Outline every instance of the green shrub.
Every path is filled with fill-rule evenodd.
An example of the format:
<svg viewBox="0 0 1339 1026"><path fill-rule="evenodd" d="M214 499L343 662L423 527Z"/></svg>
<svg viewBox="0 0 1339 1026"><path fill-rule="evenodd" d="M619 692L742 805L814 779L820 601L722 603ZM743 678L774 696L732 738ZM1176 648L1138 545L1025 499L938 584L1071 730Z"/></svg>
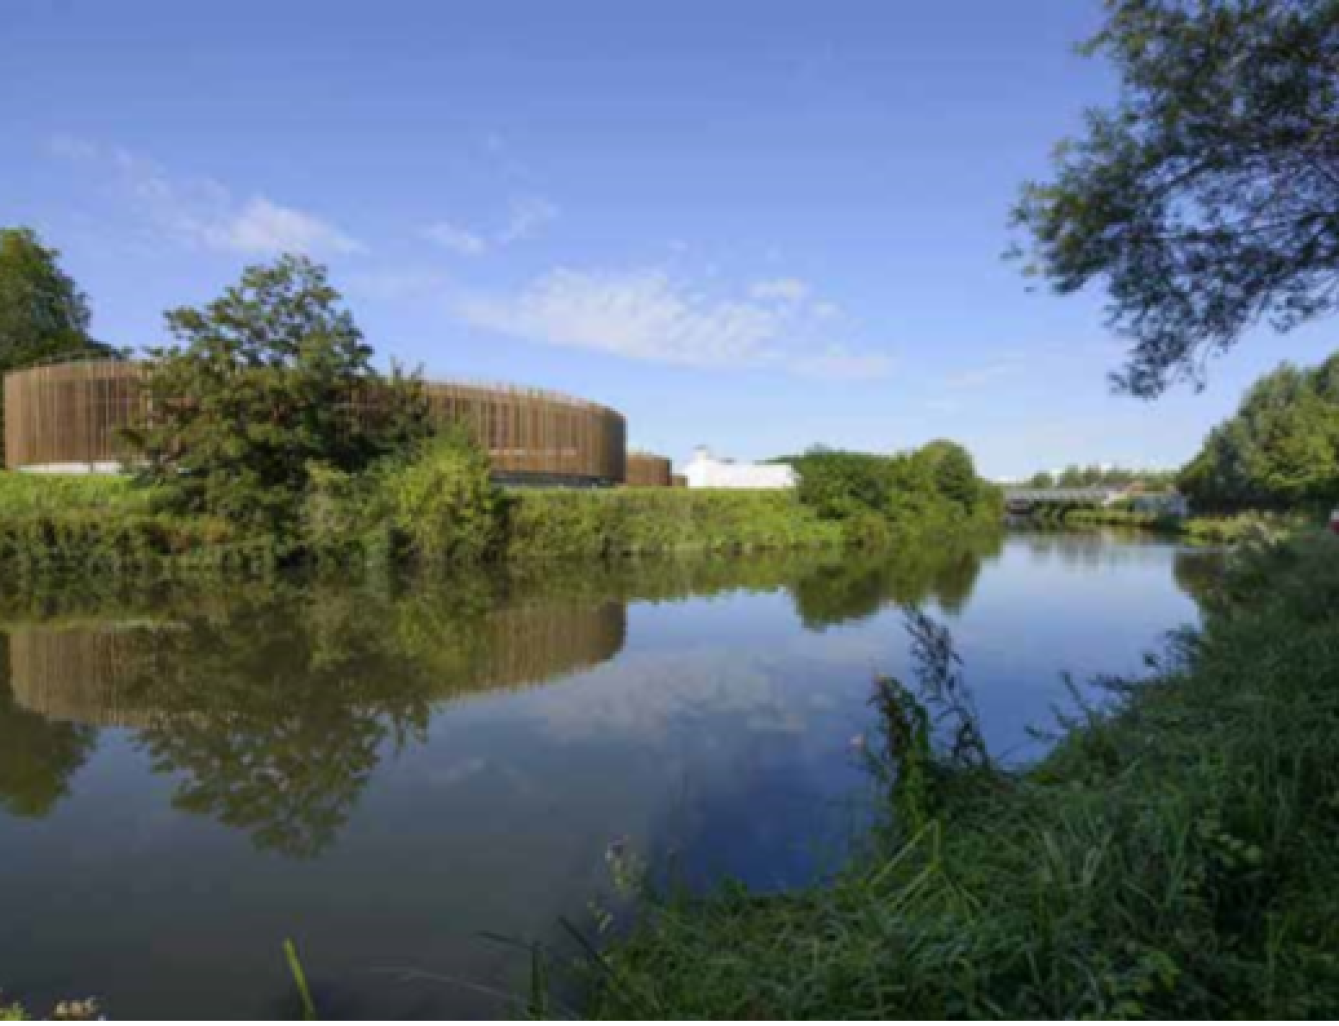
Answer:
<svg viewBox="0 0 1339 1026"><path fill-rule="evenodd" d="M477 562L497 554L505 526L505 500L502 491L492 482L488 455L462 431L446 431L426 442L416 456L379 475L378 487L382 490L390 524L405 543L408 553L418 562L431 564Z"/></svg>

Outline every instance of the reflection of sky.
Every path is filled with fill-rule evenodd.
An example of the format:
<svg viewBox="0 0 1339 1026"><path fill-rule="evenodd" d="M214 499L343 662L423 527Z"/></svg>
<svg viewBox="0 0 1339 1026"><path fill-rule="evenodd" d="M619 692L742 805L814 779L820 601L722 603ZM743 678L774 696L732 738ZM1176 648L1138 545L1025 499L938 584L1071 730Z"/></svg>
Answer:
<svg viewBox="0 0 1339 1026"><path fill-rule="evenodd" d="M390 745L336 844L314 861L256 852L245 833L172 809L173 780L151 773L131 731L104 730L96 752L71 783L72 794L44 821L0 819L5 916L0 918L0 967L36 995L101 992L115 1014L169 1015L191 1009L248 1018L281 1014L288 988L279 951L282 937L296 937L332 1015L475 1015L498 1010L495 1000L439 981L407 983L382 969L417 970L491 986L514 987L525 961L481 934L557 940L560 917L588 926L588 900L608 887L603 855L612 839L626 838L694 883L729 873L764 888L795 882L830 863L858 814L864 783L849 742L869 725L870 679L877 672L908 674L907 640L898 609L890 607L857 624L805 631L788 593L737 594L629 606L626 646L615 658L541 688L487 692L437 706L425 739L397 752ZM1175 586L1170 545L1102 547L1096 539L1014 537L980 576L973 596L951 621L991 744L999 751L1027 753L1027 726L1047 726L1052 704L1065 700L1060 672L1134 671L1165 630L1194 619L1194 605Z"/></svg>

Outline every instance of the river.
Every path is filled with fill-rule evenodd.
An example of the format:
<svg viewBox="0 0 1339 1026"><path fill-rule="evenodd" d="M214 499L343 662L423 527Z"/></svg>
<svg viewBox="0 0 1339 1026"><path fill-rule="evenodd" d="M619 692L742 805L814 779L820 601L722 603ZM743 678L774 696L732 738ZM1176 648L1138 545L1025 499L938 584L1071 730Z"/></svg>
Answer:
<svg viewBox="0 0 1339 1026"><path fill-rule="evenodd" d="M1214 556L1148 538L1096 533L1012 533L974 553L818 554L628 564L503 578L462 574L434 582L285 580L224 586L67 583L56 590L0 585L0 985L40 1009L57 998L97 995L112 1018L269 1018L299 1013L280 945L296 940L325 1018L469 1018L508 1015L507 995L523 995L534 942L570 951L569 926L598 942L607 912L625 912L608 853L694 888L731 876L764 890L807 882L838 863L874 804L854 739L869 729L872 676L910 672L902 606L915 602L951 627L993 751L1020 764L1045 751L1033 728L1049 728L1068 697L1063 674L1136 673L1167 630L1197 621L1196 595Z"/></svg>

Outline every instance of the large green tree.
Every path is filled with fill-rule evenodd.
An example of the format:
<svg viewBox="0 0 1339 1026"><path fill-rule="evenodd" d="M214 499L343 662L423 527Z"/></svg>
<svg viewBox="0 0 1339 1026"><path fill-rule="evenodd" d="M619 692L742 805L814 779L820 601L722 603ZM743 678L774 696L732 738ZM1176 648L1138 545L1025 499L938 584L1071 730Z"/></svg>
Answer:
<svg viewBox="0 0 1339 1026"><path fill-rule="evenodd" d="M1339 501L1339 355L1311 371L1286 364L1259 380L1247 393L1236 413L1210 433L1200 453L1183 469L1178 483L1198 508L1219 510L1325 508Z"/></svg>
<svg viewBox="0 0 1339 1026"><path fill-rule="evenodd" d="M179 308L166 314L168 328L179 344L149 351L149 420L128 433L145 458L142 477L173 497L178 508L221 515L246 526L282 531L293 526L316 467L355 474L374 460L407 447L428 432L428 411L419 380L396 372L387 377L373 369L371 349L320 265L291 254L270 265L251 267L217 299L202 308Z"/></svg>
<svg viewBox="0 0 1339 1026"><path fill-rule="evenodd" d="M969 512L975 507L979 490L979 481L973 458L965 448L952 441L941 439L926 444L918 453L918 457L927 462L931 470L935 488L941 496Z"/></svg>
<svg viewBox="0 0 1339 1026"><path fill-rule="evenodd" d="M1121 82L1119 96L1109 108L1089 111L1084 134L1061 145L1052 180L1026 186L1015 217L1030 238L1030 267L1061 293L1073 293L1094 282L1106 287L1111 324L1132 343L1127 364L1113 380L1133 395L1154 397L1178 379L1202 383L1206 357L1228 350L1250 326L1264 320L1283 330L1334 310L1339 287L1339 0L1106 0L1106 24L1085 49L1112 62Z"/></svg>
<svg viewBox="0 0 1339 1026"><path fill-rule="evenodd" d="M60 268L58 250L45 246L35 232L25 227L0 228L0 374L68 353L93 349L109 351L90 340L88 334L90 315L87 300L70 276ZM3 454L3 395L0 391L0 458Z"/></svg>

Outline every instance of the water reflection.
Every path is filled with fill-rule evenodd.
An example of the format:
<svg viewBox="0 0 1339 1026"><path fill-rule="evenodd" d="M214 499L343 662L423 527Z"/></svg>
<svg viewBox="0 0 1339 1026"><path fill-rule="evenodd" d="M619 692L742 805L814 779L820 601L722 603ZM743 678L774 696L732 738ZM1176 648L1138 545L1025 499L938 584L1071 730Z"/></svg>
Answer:
<svg viewBox="0 0 1339 1026"><path fill-rule="evenodd" d="M99 993L118 1018L177 1018L203 1008L226 1018L272 1018L292 989L274 945L291 933L309 955L328 1017L456 1018L506 1013L499 1000L373 974L373 967L413 966L512 993L525 988L526 959L477 939L482 932L562 943L561 920L583 923L592 899L608 895L604 854L615 837L695 885L734 875L762 888L800 882L829 866L857 822L863 777L849 740L868 727L870 674L909 672L899 605L919 602L952 622L992 747L1012 752L1065 696L1058 672L1133 671L1163 630L1193 620L1192 596L1212 588L1212 561L1166 544L1057 534L981 540L968 548L639 563L524 575L346 581L284 579L227 586L74 583L50 592L0 590L0 898L5 913L0 949L7 985L39 1005L63 993Z"/></svg>
<svg viewBox="0 0 1339 1026"><path fill-rule="evenodd" d="M88 726L52 721L39 713L26 709L14 693L10 680L10 646L7 638L0 633L0 808L16 816L41 817L51 812L62 797L69 795L71 777L85 762L96 743L96 731Z"/></svg>
<svg viewBox="0 0 1339 1026"><path fill-rule="evenodd" d="M104 592L75 589L0 599L7 687L0 691L0 740L14 739L0 748L0 795L10 808L31 816L45 815L69 790L69 780L96 744L97 728L127 728L155 771L174 780L174 806L246 832L259 847L297 857L313 857L334 841L380 762L421 741L433 709L474 695L546 683L611 660L624 648L628 603L740 592L786 592L805 627L817 628L864 620L891 603L935 601L952 610L967 600L984 560L999 556L1000 539L984 538L974 548L919 548L891 558L830 553L751 559L646 562L584 571L494 578L460 574L447 581L344 582L283 580L206 590L182 585Z"/></svg>

